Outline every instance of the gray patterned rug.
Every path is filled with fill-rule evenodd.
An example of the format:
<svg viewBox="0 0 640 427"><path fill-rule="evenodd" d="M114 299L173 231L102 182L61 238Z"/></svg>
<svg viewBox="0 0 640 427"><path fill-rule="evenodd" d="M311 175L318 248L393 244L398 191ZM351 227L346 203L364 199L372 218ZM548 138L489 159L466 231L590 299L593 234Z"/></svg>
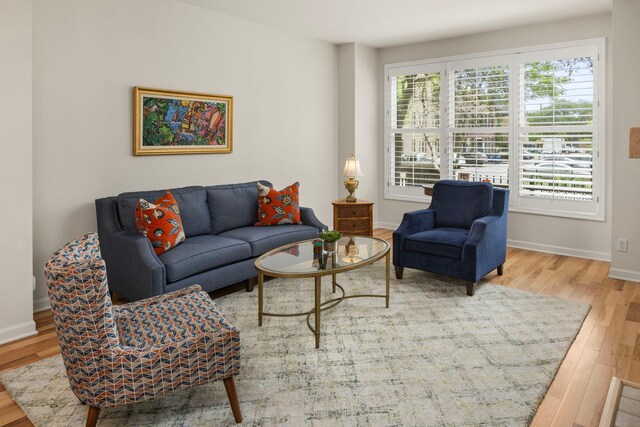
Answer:
<svg viewBox="0 0 640 427"><path fill-rule="evenodd" d="M238 292L216 300L241 329L242 365L236 385L246 426L286 425L347 426L450 425L524 426L529 423L589 310L588 305L533 294L489 284L480 284L474 297L467 297L463 283L407 269L404 280L391 282L391 307L385 310L383 299L348 299L334 309L323 312L321 350L314 349L314 340L304 318L266 318L261 328L257 326L257 293ZM103 409L98 424L104 426L145 425L171 426L235 425L222 383L211 384L127 407ZM37 426L84 425L87 409L81 406L70 391L60 358L58 356L0 374L0 381ZM294 311L311 308L313 295L313 281L306 279L269 281L265 286L265 309L271 311ZM348 293L384 293L384 266L378 264L337 276ZM325 295L331 294L329 280L324 280Z"/></svg>

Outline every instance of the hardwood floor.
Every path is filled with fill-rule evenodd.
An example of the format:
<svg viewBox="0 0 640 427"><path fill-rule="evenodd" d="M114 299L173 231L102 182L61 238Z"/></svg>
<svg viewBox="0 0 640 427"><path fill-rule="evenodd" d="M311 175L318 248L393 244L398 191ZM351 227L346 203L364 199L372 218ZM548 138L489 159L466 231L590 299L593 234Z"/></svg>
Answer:
<svg viewBox="0 0 640 427"><path fill-rule="evenodd" d="M503 276L497 276L495 271L486 277L486 281L523 290L591 304L591 309L576 339L570 349L534 418L531 426L597 426L602 411L610 380L613 375L636 382L640 382L640 284L607 278L609 263L509 248ZM0 371L25 365L59 353L59 349L50 311L34 314L39 335L0 346ZM25 415L0 384L0 426L13 426L32 425ZM374 235L391 241L391 230L376 229ZM236 286L235 290L243 292L244 286Z"/></svg>

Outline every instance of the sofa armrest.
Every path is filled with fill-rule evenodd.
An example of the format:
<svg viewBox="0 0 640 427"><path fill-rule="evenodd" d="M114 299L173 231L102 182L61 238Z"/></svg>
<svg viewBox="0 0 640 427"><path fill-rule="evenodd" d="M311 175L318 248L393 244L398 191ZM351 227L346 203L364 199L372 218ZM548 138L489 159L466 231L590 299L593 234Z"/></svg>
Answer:
<svg viewBox="0 0 640 427"><path fill-rule="evenodd" d="M508 204L509 190L494 188L493 193L493 206L490 214L474 221L470 229L469 236L465 245L471 248L480 246L484 249L495 247L496 242L506 249L507 227Z"/></svg>
<svg viewBox="0 0 640 427"><path fill-rule="evenodd" d="M504 263L506 256L506 239L507 219L506 215L491 215L477 219L472 225L468 238L463 247L463 252L462 256L463 264L469 268L469 272L474 271L477 280L493 269Z"/></svg>
<svg viewBox="0 0 640 427"><path fill-rule="evenodd" d="M499 216L491 215L493 216L485 216L474 221L470 229L469 236L464 246L476 246L482 245L488 236L493 232L497 231L496 229L500 220Z"/></svg>
<svg viewBox="0 0 640 427"><path fill-rule="evenodd" d="M107 198L96 199L95 202L98 231L99 237L102 238L108 234L123 230L120 224L117 214L117 209L116 205L117 201L117 197L105 197Z"/></svg>
<svg viewBox="0 0 640 427"><path fill-rule="evenodd" d="M163 294L166 282L166 275L165 266L156 255L148 238L124 231L113 233L103 241L101 235L101 246L106 264L110 290L119 294L131 301L135 301Z"/></svg>
<svg viewBox="0 0 640 427"><path fill-rule="evenodd" d="M130 301L135 301L164 293L166 278L165 267L156 255L150 242L147 238L123 230L118 219L116 197L108 197L95 200L98 230L101 252L107 266L109 290L117 293Z"/></svg>
<svg viewBox="0 0 640 427"><path fill-rule="evenodd" d="M475 275L477 280L492 270L505 262L506 258L507 227L508 219L508 208L509 190L494 187L493 192L493 206L490 215L478 219L472 224L468 238L463 248L462 260L468 270L468 275Z"/></svg>
<svg viewBox="0 0 640 427"><path fill-rule="evenodd" d="M405 236L422 231L426 231L434 228L434 211L431 209L424 209L415 211L408 212L403 215L403 219L399 227L393 234Z"/></svg>
<svg viewBox="0 0 640 427"><path fill-rule="evenodd" d="M400 265L398 257L401 250L404 246L404 241L407 236L422 231L433 229L434 225L434 211L431 209L424 209L415 211L408 212L403 215L403 219L398 229L393 232L393 249L394 265Z"/></svg>
<svg viewBox="0 0 640 427"><path fill-rule="evenodd" d="M300 207L301 220L303 224L315 227L319 230L324 230L328 228L326 225L319 221L312 209L304 207Z"/></svg>

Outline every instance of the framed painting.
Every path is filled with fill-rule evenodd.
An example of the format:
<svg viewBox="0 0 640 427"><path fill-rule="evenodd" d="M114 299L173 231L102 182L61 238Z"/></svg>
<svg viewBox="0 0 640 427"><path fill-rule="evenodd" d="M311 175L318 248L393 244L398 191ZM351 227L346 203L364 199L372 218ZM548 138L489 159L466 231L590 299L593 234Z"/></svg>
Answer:
<svg viewBox="0 0 640 427"><path fill-rule="evenodd" d="M181 92L134 87L134 143L133 154L137 156L144 155L222 153L232 153L232 124L233 98L228 96Z"/></svg>

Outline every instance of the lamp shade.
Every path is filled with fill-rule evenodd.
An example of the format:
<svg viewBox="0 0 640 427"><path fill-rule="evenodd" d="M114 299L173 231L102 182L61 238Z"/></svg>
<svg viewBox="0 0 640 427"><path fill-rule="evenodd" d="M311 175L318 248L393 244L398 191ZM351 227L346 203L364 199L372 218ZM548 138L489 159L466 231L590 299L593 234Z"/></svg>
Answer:
<svg viewBox="0 0 640 427"><path fill-rule="evenodd" d="M352 177L357 177L364 176L361 170L359 162L354 156L352 156L346 160L345 166L343 172L343 176Z"/></svg>

